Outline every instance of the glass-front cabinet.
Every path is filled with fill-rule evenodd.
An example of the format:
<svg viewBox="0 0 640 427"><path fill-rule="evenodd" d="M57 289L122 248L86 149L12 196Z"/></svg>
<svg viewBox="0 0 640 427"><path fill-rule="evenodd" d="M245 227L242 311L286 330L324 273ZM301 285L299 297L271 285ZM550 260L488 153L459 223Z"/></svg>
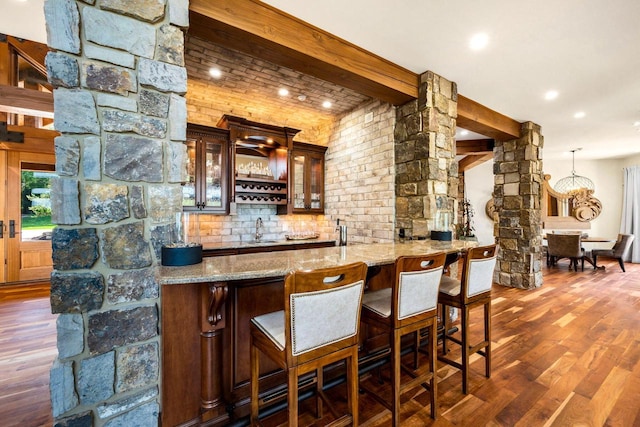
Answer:
<svg viewBox="0 0 640 427"><path fill-rule="evenodd" d="M188 154L187 171L188 180L183 187L183 211L198 211L223 214L228 212L228 199L229 189L228 185L229 155L228 130L188 124L187 132L187 150Z"/></svg>
<svg viewBox="0 0 640 427"><path fill-rule="evenodd" d="M309 213L320 214L324 212L324 157L327 147L317 146L298 142L294 142L291 157L291 197L292 213Z"/></svg>

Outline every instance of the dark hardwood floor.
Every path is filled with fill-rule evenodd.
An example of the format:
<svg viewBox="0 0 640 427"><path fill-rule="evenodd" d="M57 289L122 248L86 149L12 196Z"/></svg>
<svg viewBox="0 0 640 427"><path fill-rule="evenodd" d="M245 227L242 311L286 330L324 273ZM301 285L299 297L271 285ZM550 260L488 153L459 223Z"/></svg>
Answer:
<svg viewBox="0 0 640 427"><path fill-rule="evenodd" d="M0 425L7 427L12 426L51 426L52 421L49 386L49 371L52 363L57 355L56 340L56 315L51 314L49 299L49 283L24 286L12 286L0 287Z"/></svg>
<svg viewBox="0 0 640 427"><path fill-rule="evenodd" d="M623 274L614 261L605 263L606 270L568 271L566 263L550 269L544 268L544 286L536 290L528 291L494 286L492 312L493 372L489 380L482 375L482 361L475 357L470 378L470 393L464 397L461 391L461 376L457 369L442 365L439 370L439 417L435 422L429 418L429 393L419 387L402 395L402 426L640 426L640 264L627 264L627 272ZM51 425L48 383L49 368L56 354L55 333L55 316L50 313L47 287L35 287L33 294L0 287L0 426L30 426ZM370 427L390 425L390 413L366 394L360 395L360 425ZM318 426L324 425L328 418L313 422L312 410L302 415L302 421ZM264 421L264 426L285 425L278 413ZM340 400L343 387L339 386L330 393ZM472 321L480 321L480 311L472 313ZM313 407L311 399L302 405L303 409ZM381 394L389 393L386 384L379 389Z"/></svg>

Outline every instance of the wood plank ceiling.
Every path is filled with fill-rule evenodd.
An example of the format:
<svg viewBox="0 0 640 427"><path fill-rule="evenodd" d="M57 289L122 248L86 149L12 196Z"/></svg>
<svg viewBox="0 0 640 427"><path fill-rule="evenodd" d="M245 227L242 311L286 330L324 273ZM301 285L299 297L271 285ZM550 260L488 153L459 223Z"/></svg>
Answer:
<svg viewBox="0 0 640 427"><path fill-rule="evenodd" d="M190 25L189 34L227 48L233 49L347 88L367 96L397 105L401 105L418 97L419 76L411 71L398 66L363 49L268 5L255 0L219 0L215 2L204 0L190 0ZM487 149L496 140L513 140L520 136L520 123L459 94L457 126L488 136L487 140L477 140L470 143L461 144L457 154L465 156L459 165L462 172L493 157ZM479 145L478 149L468 149L470 145Z"/></svg>

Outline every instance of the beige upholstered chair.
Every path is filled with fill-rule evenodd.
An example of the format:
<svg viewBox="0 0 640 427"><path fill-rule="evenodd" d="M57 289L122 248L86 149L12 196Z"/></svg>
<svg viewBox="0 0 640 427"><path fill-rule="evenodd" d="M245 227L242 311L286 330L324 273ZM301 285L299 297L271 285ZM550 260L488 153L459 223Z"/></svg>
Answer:
<svg viewBox="0 0 640 427"><path fill-rule="evenodd" d="M623 272L625 272L624 262L635 236L631 234L619 234L616 242L611 249L596 249L592 250L592 255L594 267L596 269L597 261L596 263L598 257L612 258L617 259Z"/></svg>
<svg viewBox="0 0 640 427"><path fill-rule="evenodd" d="M400 425L400 396L402 391L421 385L428 386L430 393L431 417L435 419L437 415L437 402L436 347L438 291L445 260L445 253L427 255L398 257L395 262L395 279L392 287L366 293L363 298L362 321L369 325L380 328L388 333L391 350L391 403L372 391L370 395L391 410L392 415L392 426L396 427ZM414 334L414 356L413 367L401 365L401 338L408 334ZM428 329L428 366L420 368L417 360L420 332L424 328ZM413 378L401 385L401 375L404 370ZM364 383L360 387L367 389Z"/></svg>
<svg viewBox="0 0 640 427"><path fill-rule="evenodd" d="M469 359L472 354L477 353L485 357L485 377L491 377L491 289L493 281L493 273L495 268L497 256L497 245L493 245L470 248L464 258L461 282L445 275L441 281L438 302L443 305L444 332L443 337L443 352L437 359L461 370L462 374L462 387L463 393L468 394ZM469 344L469 314L471 309L478 306L483 306L484 322L484 339L479 344ZM450 327L449 307L457 307L460 311L460 339L448 334ZM461 361L457 362L447 357L447 340L461 345Z"/></svg>
<svg viewBox="0 0 640 427"><path fill-rule="evenodd" d="M562 258L569 258L570 262L570 269L573 265L575 271L577 271L578 261L581 260L582 270L584 270L584 252L581 246L581 234L547 234L548 250L548 256L550 261L550 265L555 265L558 260Z"/></svg>
<svg viewBox="0 0 640 427"><path fill-rule="evenodd" d="M286 371L288 379L288 395L289 427L298 426L298 377L312 371L316 373L317 415L321 419L323 400L334 414L334 409L323 393L323 366L346 359L346 370L349 413L335 420L332 424L346 425L350 423L358 426L358 338L362 298L367 271L367 265L360 262L343 266L309 271L296 271L285 277L284 310L263 315L253 318L250 325L251 337L250 355L251 377L251 425L258 424L259 402L259 351L269 357Z"/></svg>

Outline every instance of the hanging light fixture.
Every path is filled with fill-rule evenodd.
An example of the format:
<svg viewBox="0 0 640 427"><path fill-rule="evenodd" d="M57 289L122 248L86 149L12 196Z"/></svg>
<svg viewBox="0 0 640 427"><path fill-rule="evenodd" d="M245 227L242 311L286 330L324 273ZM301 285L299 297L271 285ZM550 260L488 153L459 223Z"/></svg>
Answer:
<svg viewBox="0 0 640 427"><path fill-rule="evenodd" d="M581 189L594 190L595 188L594 184L589 178L582 176L576 174L575 169L575 152L581 150L581 148L571 150L572 156L572 168L571 175L561 179L555 184L554 188L557 192L564 193L569 193Z"/></svg>

